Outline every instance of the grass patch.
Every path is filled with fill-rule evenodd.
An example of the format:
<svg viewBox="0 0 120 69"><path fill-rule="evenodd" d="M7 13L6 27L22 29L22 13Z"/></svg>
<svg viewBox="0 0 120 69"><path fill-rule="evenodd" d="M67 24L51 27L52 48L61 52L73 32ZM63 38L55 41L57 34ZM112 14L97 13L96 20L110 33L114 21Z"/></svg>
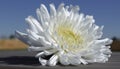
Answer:
<svg viewBox="0 0 120 69"><path fill-rule="evenodd" d="M17 39L1 39L0 42L0 50L26 50L28 46L22 42Z"/></svg>

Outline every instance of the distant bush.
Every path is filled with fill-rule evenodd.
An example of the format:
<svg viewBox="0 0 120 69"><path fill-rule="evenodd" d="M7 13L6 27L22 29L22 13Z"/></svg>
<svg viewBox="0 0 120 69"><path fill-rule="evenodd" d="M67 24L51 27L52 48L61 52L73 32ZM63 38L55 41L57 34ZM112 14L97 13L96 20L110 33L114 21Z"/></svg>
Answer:
<svg viewBox="0 0 120 69"><path fill-rule="evenodd" d="M9 39L15 39L15 35L11 35L10 34Z"/></svg>

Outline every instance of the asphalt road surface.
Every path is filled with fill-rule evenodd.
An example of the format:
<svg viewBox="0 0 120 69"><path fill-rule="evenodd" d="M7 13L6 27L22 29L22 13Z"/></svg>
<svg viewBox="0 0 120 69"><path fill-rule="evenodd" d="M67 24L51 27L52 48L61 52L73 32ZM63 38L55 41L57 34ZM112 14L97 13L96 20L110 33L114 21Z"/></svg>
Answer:
<svg viewBox="0 0 120 69"><path fill-rule="evenodd" d="M26 50L22 51L0 51L0 69L120 69L120 52L113 52L112 56L111 57L107 63L95 63L86 65L70 66L66 66L58 65L53 67L47 66L41 66L39 62L38 63L38 59L34 57L37 52L30 52Z"/></svg>

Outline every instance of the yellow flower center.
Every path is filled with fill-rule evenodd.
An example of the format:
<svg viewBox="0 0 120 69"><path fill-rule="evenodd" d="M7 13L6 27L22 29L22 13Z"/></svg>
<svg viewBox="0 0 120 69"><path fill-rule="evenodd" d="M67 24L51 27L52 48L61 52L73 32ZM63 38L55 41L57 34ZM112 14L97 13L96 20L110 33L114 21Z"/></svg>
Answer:
<svg viewBox="0 0 120 69"><path fill-rule="evenodd" d="M80 34L79 34L74 31L73 30L71 26L69 25L59 25L57 28L57 33L60 38L59 44L63 50L64 49L70 51L77 51L79 47L79 50L82 46L80 45L83 43L83 39ZM64 47L65 46L67 47Z"/></svg>

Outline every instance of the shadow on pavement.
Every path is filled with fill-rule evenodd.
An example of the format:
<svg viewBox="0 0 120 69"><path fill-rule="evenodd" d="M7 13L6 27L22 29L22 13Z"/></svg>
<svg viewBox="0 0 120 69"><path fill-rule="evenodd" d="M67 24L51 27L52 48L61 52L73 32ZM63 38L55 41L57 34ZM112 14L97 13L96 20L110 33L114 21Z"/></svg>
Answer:
<svg viewBox="0 0 120 69"><path fill-rule="evenodd" d="M0 63L5 64L9 64L20 65L18 64L25 65L40 65L39 60L38 62L38 58L33 57L21 56L11 56L13 57L0 58Z"/></svg>

